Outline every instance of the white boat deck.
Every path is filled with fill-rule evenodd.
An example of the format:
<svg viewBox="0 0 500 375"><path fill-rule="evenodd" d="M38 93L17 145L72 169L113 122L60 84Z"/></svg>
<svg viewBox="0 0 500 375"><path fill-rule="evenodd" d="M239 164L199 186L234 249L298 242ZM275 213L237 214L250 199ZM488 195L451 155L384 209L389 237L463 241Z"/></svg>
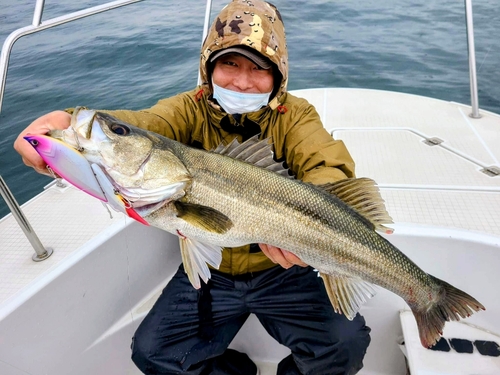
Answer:
<svg viewBox="0 0 500 375"><path fill-rule="evenodd" d="M471 108L460 104L404 94L361 89L319 89L296 91L298 95L306 97L318 110L326 127L335 138L344 140L356 163L357 176L371 177L379 184L389 212L395 222L428 225L468 230L491 234L500 235L500 176L491 177L480 170L494 165L500 173L500 116L483 110L481 119L473 119L468 116ZM427 138L438 138L443 141L440 145L430 146L422 142Z"/></svg>
<svg viewBox="0 0 500 375"><path fill-rule="evenodd" d="M343 139L357 164L357 175L373 178L379 184L389 212L395 223L454 229L496 237L500 248L500 176L490 176L480 171L485 167L500 167L500 116L483 111L481 120L468 117L469 107L455 103L397 93L355 89L316 89L295 91L296 95L305 97L315 105L323 120L325 127L338 139ZM54 249L54 254L47 260L37 263L31 260L33 250L16 222L10 215L0 221L0 320L6 316L39 290L69 263L76 262L82 256L83 246L88 251L90 241L99 241L121 228L130 225L130 220L114 212L112 220L99 201L73 188L62 189L52 186L23 206L23 210L44 245ZM434 137L444 140L440 145L430 146L422 141ZM267 366L262 375L272 374L273 366ZM361 374L376 373L367 366ZM4 369L0 355L0 373Z"/></svg>
<svg viewBox="0 0 500 375"><path fill-rule="evenodd" d="M0 319L2 316L2 304L14 297L32 282L46 273L53 271L61 261L62 262L76 250L111 225L117 222L126 223L124 215L114 212L112 220L106 208L99 201L72 187L60 189L53 185L45 191L25 204L22 209L44 246L54 249L52 256L42 262L33 262L32 257L34 250L14 218L10 214L0 221L0 256L2 260L0 264Z"/></svg>

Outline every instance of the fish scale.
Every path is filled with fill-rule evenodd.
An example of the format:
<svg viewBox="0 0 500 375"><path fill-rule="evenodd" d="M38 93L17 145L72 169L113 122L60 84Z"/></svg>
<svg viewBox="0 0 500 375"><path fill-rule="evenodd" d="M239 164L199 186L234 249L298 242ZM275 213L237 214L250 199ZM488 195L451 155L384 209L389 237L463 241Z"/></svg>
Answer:
<svg viewBox="0 0 500 375"><path fill-rule="evenodd" d="M314 187L297 181L288 182L265 170L239 163L227 158L224 168L220 168L222 158L206 154L206 158L196 158L196 164L188 158L181 161L186 165L197 165L189 170L194 180L204 181L208 188L203 190L201 181L191 187L188 202L205 205L216 209L230 218L234 218L234 224L241 217L242 225L237 225L221 236L220 245L227 244L229 239L241 239L234 246L260 242L287 249L309 264L326 273L339 272L343 270L342 264L356 265L343 272L360 275L375 283L399 294L405 289L408 272L394 272L393 278L385 272L374 272L375 265L386 270L391 270L390 266L396 264L404 265L416 274L414 278L427 283L426 274L416 267L408 267L410 261L392 245L372 230L367 229L364 221L341 220L355 215L350 208L333 196L328 195ZM255 193L260 191L273 192L272 198L266 199L265 195L259 201L255 200ZM260 182L252 189L248 189L248 180ZM298 218L307 218L302 226L295 225ZM262 207L267 208L266 218L262 219ZM315 233L311 229L314 223L318 224L318 229ZM356 253L354 243L362 245ZM326 251L316 251L317 246L322 246ZM208 171L210 178L199 172ZM226 197L222 197L219 191L223 191ZM220 189L212 189L215 185ZM226 180L231 184L225 185Z"/></svg>

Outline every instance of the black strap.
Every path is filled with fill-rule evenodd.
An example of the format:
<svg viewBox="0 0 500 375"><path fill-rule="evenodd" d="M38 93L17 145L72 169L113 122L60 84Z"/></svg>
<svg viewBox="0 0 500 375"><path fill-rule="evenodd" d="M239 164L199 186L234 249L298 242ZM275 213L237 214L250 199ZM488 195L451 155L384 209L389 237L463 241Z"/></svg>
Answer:
<svg viewBox="0 0 500 375"><path fill-rule="evenodd" d="M249 253L257 253L261 252L261 250L258 244L255 243L250 245Z"/></svg>
<svg viewBox="0 0 500 375"><path fill-rule="evenodd" d="M242 140L243 142L252 137L260 133L261 129L259 124L247 118L243 121L243 125L238 123L239 116L233 114L233 118L236 120L234 124L232 124L228 114L220 120L220 125L222 129L229 133L234 133L242 135Z"/></svg>
<svg viewBox="0 0 500 375"><path fill-rule="evenodd" d="M203 339L208 340L212 339L214 335L213 321L212 306L212 297L210 293L212 282L210 279L207 283L201 282L201 286L198 292L198 306L199 326L198 333L199 337Z"/></svg>

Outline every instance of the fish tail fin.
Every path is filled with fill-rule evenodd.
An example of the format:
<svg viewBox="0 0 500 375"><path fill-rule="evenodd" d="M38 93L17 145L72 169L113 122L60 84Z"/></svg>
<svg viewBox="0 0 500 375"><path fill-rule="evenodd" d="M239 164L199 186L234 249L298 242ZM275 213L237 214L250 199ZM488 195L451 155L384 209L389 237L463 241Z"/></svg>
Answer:
<svg viewBox="0 0 500 375"><path fill-rule="evenodd" d="M434 304L431 308L424 311L412 308L417 324L421 342L424 347L431 347L438 341L443 332L443 329L446 321L458 321L462 318L466 318L481 310L485 310L484 306L471 296L466 293L439 279L429 275L430 278L441 287L441 297L439 301Z"/></svg>

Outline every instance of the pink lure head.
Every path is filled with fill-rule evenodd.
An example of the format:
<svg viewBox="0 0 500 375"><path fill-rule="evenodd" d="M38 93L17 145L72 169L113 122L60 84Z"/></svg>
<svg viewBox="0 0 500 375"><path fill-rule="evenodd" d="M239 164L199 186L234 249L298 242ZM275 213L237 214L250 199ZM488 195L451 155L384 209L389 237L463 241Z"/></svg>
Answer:
<svg viewBox="0 0 500 375"><path fill-rule="evenodd" d="M82 154L62 141L45 135L28 135L24 137L34 148L49 167L56 173L77 188L102 201L107 203L114 209L121 212L145 225L149 225L135 210L124 202L120 195L116 195L112 185L97 165L92 166Z"/></svg>
<svg viewBox="0 0 500 375"><path fill-rule="evenodd" d="M24 137L34 148L49 167L56 173L74 186L83 191L105 202L108 201L102 191L86 158L79 152L65 143L57 139L43 135L28 135Z"/></svg>

